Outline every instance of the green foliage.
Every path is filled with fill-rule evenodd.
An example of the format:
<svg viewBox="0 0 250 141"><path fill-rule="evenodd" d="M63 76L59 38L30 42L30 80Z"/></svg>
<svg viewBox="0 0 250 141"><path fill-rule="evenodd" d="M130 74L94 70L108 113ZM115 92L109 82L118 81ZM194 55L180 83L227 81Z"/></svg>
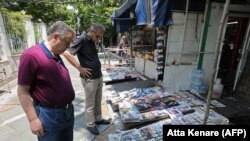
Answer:
<svg viewBox="0 0 250 141"><path fill-rule="evenodd" d="M41 35L39 33L38 25L36 24L34 24L34 29L35 39L36 43L39 43L40 39L41 39Z"/></svg>
<svg viewBox="0 0 250 141"><path fill-rule="evenodd" d="M92 24L97 22L100 23L104 24L104 25L106 28L106 32L104 36L106 38L111 38L111 17L110 17L112 13L115 9L117 5L117 0L96 0L95 2L91 2L79 3L74 5L78 10L77 16L81 19L80 24L81 29L87 31L91 25Z"/></svg>
<svg viewBox="0 0 250 141"><path fill-rule="evenodd" d="M68 24L75 29L81 28L79 29L82 30L87 31L91 24L98 22L104 24L106 28L105 38L111 38L111 19L110 17L115 8L121 4L121 0L63 0L59 1L53 0L44 0L36 1L32 0L28 1L15 1L10 0L9 2L7 1L2 5L8 9L14 11L25 11L25 13L33 16L32 21L37 22L43 21L47 26L54 22L58 20L64 21ZM80 20L80 25L77 24L77 18L81 19ZM73 6L73 10L68 8L69 5Z"/></svg>
<svg viewBox="0 0 250 141"><path fill-rule="evenodd" d="M22 39L24 39L26 36L26 32L27 31L23 30L25 26L25 22L24 19L27 17L29 17L21 12L13 12L8 10L4 8L1 8L0 10L4 17L5 23L6 23L5 25L8 30L8 34L12 37L18 37Z"/></svg>
<svg viewBox="0 0 250 141"><path fill-rule="evenodd" d="M74 13L71 10L67 9L67 5L64 5L54 4L49 1L48 0L46 4L44 1L35 3L36 2L26 2L18 1L14 4L16 5L10 5L5 7L8 9L14 11L25 11L27 15L32 15L32 21L37 22L43 21L45 24L49 25L56 21L60 20L64 21L69 24L73 27L75 27L76 23L75 25Z"/></svg>

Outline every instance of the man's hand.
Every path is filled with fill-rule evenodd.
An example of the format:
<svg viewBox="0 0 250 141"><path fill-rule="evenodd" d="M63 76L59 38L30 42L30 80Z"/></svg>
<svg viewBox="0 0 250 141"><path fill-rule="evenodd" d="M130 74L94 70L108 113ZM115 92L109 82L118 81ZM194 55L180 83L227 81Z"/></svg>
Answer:
<svg viewBox="0 0 250 141"><path fill-rule="evenodd" d="M85 77L89 77L91 74L92 69L86 68L84 68L80 66L79 65L78 69L81 74Z"/></svg>
<svg viewBox="0 0 250 141"><path fill-rule="evenodd" d="M30 86L28 85L19 85L18 83L17 94L18 92L18 97L20 101L20 103L26 114L29 121L30 127L31 130L33 134L40 136L44 135L43 126L39 118L38 117L34 107L33 104L32 98L30 92Z"/></svg>
<svg viewBox="0 0 250 141"><path fill-rule="evenodd" d="M30 126L32 133L38 136L43 136L44 132L42 123L39 118L36 118L30 121Z"/></svg>

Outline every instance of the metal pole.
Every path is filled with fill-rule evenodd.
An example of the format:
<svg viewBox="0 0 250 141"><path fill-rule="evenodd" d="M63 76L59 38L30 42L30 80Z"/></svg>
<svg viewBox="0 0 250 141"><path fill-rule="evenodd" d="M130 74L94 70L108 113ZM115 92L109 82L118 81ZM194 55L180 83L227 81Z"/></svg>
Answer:
<svg viewBox="0 0 250 141"><path fill-rule="evenodd" d="M246 65L245 64L243 60L243 59L245 55L248 50L248 46L250 45L250 25L248 25L248 30L246 32L248 33L245 35L245 39L244 44L242 50L242 52L240 52L242 56L239 63L238 64L236 74L234 85L233 89L235 92L236 87L240 77L243 70L241 70L241 67ZM250 23L250 19L248 22Z"/></svg>
<svg viewBox="0 0 250 141"><path fill-rule="evenodd" d="M207 39L208 30L210 19L211 12L212 6L211 7L212 3L210 0L206 0L206 6L204 15L205 15L203 19L205 22L202 30L201 39L199 50L200 53L198 54L197 61L198 65L197 66L198 69L202 69L202 67L204 55L202 52L205 52L206 43Z"/></svg>
<svg viewBox="0 0 250 141"><path fill-rule="evenodd" d="M3 68L3 72L5 76L5 80L7 81L8 92L11 93L10 84L9 86L9 81L7 80L7 76L5 68Z"/></svg>
<svg viewBox="0 0 250 141"><path fill-rule="evenodd" d="M109 48L107 49L108 55L108 64L110 67L110 55Z"/></svg>
<svg viewBox="0 0 250 141"><path fill-rule="evenodd" d="M105 50L103 43L103 35L102 37L101 50L102 54L103 52L104 58L104 66L106 63Z"/></svg>
<svg viewBox="0 0 250 141"><path fill-rule="evenodd" d="M106 50L104 48L103 52L104 50L103 55L104 53L104 65L106 65Z"/></svg>
<svg viewBox="0 0 250 141"><path fill-rule="evenodd" d="M132 67L132 59L133 51L132 42L133 38L132 40L133 36L133 27L131 24L131 31L129 39L130 37L130 60L129 61L131 69ZM134 66L133 65L133 67L134 67Z"/></svg>
<svg viewBox="0 0 250 141"><path fill-rule="evenodd" d="M203 124L205 125L207 122L207 118L208 120L209 113L211 102L212 91L213 91L214 80L218 59L219 51L221 42L223 27L225 25L227 13L228 13L228 7L230 3L230 0L226 0L224 7L223 13L221 19L219 27L217 40L217 44L215 49L216 49L214 58L214 62L213 67L211 81L210 79L209 91L207 97L207 103L204 117Z"/></svg>
<svg viewBox="0 0 250 141"><path fill-rule="evenodd" d="M179 56L178 64L181 64L182 57L182 53L184 46L185 37L187 24L188 10L189 4L189 0L187 0L186 3L186 9L184 23L183 35L182 40L181 52Z"/></svg>

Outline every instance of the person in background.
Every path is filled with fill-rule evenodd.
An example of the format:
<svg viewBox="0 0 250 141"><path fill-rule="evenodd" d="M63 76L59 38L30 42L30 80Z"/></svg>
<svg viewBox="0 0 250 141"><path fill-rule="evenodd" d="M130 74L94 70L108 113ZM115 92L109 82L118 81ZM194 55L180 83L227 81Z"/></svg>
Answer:
<svg viewBox="0 0 250 141"><path fill-rule="evenodd" d="M47 40L24 51L20 59L18 75L18 87L17 91L20 103L26 114L29 122L32 133L38 136L38 141L73 141L74 112L74 108L72 102L76 96L73 88L68 70L65 66L60 56L69 46L74 36L74 30L62 21L57 21L48 29L47 36L48 34Z"/></svg>
<svg viewBox="0 0 250 141"><path fill-rule="evenodd" d="M83 33L80 37L75 39L68 50L64 52L64 55L67 60L80 72L81 81L85 92L85 101L87 126L87 130L93 134L98 136L99 132L97 128L95 124L110 124L110 119L103 119L102 116L101 106L103 81L101 69L101 63L98 57L97 48L96 50L95 42L99 40L103 35L105 31L105 27L101 24L100 23L96 23L91 26L89 31L87 32L83 32ZM75 59L73 55L77 55L78 59L78 61ZM79 60L80 64L78 62Z"/></svg>
<svg viewBox="0 0 250 141"><path fill-rule="evenodd" d="M126 36L127 46L130 46L131 45L130 36L129 32L124 32L124 36Z"/></svg>
<svg viewBox="0 0 250 141"><path fill-rule="evenodd" d="M138 36L136 41L136 45L143 45L143 41L141 36Z"/></svg>
<svg viewBox="0 0 250 141"><path fill-rule="evenodd" d="M125 50L125 46L126 48L128 44L127 43L127 37L126 36L122 36L122 37L119 43L118 48L119 48L118 53L119 56L123 56L121 55L125 52L124 48Z"/></svg>

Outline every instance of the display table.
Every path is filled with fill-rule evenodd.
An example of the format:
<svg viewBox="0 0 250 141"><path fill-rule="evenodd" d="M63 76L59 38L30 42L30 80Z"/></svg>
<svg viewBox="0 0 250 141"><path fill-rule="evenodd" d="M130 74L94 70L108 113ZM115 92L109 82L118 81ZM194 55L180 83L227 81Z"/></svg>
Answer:
<svg viewBox="0 0 250 141"><path fill-rule="evenodd" d="M158 141L162 140L163 135L162 126L165 125L202 125L205 113L205 108L206 102L203 98L198 97L191 91L179 91L169 92L163 89L156 84L149 80L145 81L139 80L140 81L135 81L113 84L113 91L105 94L108 100L112 105L113 111L115 111L116 117L114 121L116 129L122 131L119 133L109 134L109 139L117 138L120 140L137 140L144 141L151 140ZM229 120L225 117L219 114L212 109L210 109L209 116L207 123L209 125L229 125ZM216 101L212 101L212 108L224 106Z"/></svg>
<svg viewBox="0 0 250 141"><path fill-rule="evenodd" d="M110 84L120 82L129 81L139 79L141 75L137 71L132 68L128 67L107 67L102 69L103 78L103 82L107 84Z"/></svg>

